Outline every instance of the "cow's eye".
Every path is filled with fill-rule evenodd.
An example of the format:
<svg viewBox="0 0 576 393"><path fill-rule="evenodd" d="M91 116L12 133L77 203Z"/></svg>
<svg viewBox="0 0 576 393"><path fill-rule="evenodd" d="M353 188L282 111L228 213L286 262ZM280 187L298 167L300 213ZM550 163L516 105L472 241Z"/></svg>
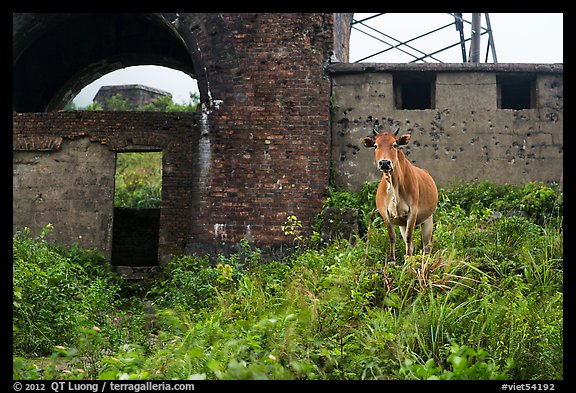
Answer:
<svg viewBox="0 0 576 393"><path fill-rule="evenodd" d="M378 147L378 145L374 144L374 148L377 149Z"/></svg>
<svg viewBox="0 0 576 393"><path fill-rule="evenodd" d="M397 143L395 143L391 146L396 149L398 147Z"/></svg>

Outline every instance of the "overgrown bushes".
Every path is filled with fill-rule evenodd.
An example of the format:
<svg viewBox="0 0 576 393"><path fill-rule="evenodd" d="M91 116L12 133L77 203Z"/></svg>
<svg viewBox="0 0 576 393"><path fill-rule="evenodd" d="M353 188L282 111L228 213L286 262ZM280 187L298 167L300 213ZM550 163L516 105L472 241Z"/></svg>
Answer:
<svg viewBox="0 0 576 393"><path fill-rule="evenodd" d="M463 184L440 191L440 205L435 215L433 253L405 258L402 242L397 250L399 262L394 267L385 265L388 243L380 218L372 212L375 184L366 183L359 194L332 191L326 205L357 207L363 230L353 244L343 240L321 247L298 240L298 250L286 259L263 263L259 251L243 240L241 255L221 256L215 266L199 255L174 258L165 270L163 278L136 292L95 262L95 254L62 250L47 244L42 237L33 240L24 232L14 234L14 378L239 379L494 379L551 380L563 378L563 277L562 194L555 188L533 183L518 187L487 183ZM144 305L152 305L152 316Z"/></svg>
<svg viewBox="0 0 576 393"><path fill-rule="evenodd" d="M162 152L155 152L137 153L117 153L116 168L114 205L118 207L143 208L159 208L162 198L161 194L162 190Z"/></svg>
<svg viewBox="0 0 576 393"><path fill-rule="evenodd" d="M93 257L88 250L83 252L76 247L68 251L49 246L43 239L50 230L48 225L38 238L30 238L27 230L17 232L13 238L13 270L14 274L13 289L14 355L44 355L52 353L56 344L71 344L75 342L78 325L93 324L102 325L111 311L110 307L117 295L117 286L114 277L104 274L103 266L98 266L92 263Z"/></svg>

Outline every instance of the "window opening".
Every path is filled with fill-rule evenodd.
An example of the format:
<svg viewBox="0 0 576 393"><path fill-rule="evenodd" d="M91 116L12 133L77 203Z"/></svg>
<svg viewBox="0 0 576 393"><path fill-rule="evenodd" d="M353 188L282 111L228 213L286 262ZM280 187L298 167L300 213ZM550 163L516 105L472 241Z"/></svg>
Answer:
<svg viewBox="0 0 576 393"><path fill-rule="evenodd" d="M536 107L535 102L535 76L517 75L505 75L497 76L498 100L498 109L513 109L517 110L526 109L531 109Z"/></svg>
<svg viewBox="0 0 576 393"><path fill-rule="evenodd" d="M426 73L425 75L405 74L394 74L393 81L396 109L412 110L421 109L434 109L435 105L435 74L431 73Z"/></svg>

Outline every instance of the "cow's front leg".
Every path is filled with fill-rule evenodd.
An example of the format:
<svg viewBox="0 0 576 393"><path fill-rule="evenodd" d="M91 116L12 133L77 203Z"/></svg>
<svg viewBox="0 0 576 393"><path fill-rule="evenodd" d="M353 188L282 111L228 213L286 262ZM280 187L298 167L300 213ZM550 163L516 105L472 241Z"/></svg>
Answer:
<svg viewBox="0 0 576 393"><path fill-rule="evenodd" d="M388 234L390 246L390 250L389 257L388 261L392 263L395 262L395 251L396 235L394 225L388 220L386 220L386 226Z"/></svg>
<svg viewBox="0 0 576 393"><path fill-rule="evenodd" d="M414 251L413 243L410 242L412 245L410 249L410 253L408 250L408 245L409 243L407 239L407 226L399 226L401 234L406 246L406 255L412 255Z"/></svg>
<svg viewBox="0 0 576 393"><path fill-rule="evenodd" d="M414 251L413 240L413 234L415 227L416 220L417 214L411 213L408 218L406 227L402 228L401 226L401 232L405 242L406 247L406 251L405 256L412 256Z"/></svg>

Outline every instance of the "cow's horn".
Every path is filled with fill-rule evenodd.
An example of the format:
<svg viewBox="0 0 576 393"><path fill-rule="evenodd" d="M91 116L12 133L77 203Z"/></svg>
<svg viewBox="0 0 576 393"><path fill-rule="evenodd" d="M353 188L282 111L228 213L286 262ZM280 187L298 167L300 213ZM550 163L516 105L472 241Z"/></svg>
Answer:
<svg viewBox="0 0 576 393"><path fill-rule="evenodd" d="M378 127L374 126L372 131L374 136L379 135L379 131L378 133L377 128Z"/></svg>
<svg viewBox="0 0 576 393"><path fill-rule="evenodd" d="M400 126L398 125L396 125L395 128L394 136L396 137L398 134L400 130Z"/></svg>

